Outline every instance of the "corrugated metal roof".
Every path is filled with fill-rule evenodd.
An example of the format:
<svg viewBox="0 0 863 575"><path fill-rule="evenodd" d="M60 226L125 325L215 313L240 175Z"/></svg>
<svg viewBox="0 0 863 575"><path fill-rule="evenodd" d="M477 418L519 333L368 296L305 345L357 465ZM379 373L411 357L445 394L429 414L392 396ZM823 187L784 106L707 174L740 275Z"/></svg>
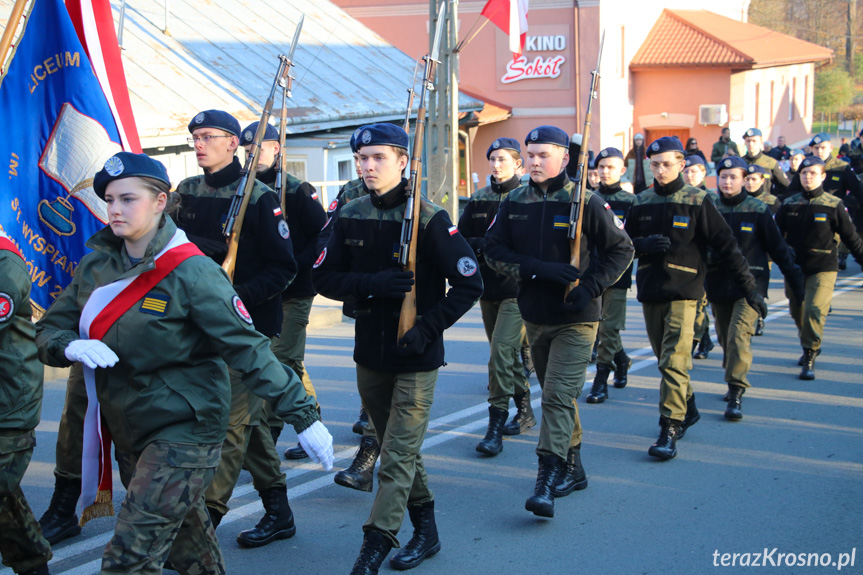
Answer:
<svg viewBox="0 0 863 575"><path fill-rule="evenodd" d="M673 10L665 9L630 63L631 68L709 66L752 68L828 60L833 57L833 50L758 26L738 21L704 10Z"/></svg>
<svg viewBox="0 0 863 575"><path fill-rule="evenodd" d="M242 124L258 120L278 69L278 54L286 54L302 12L306 19L295 55L293 98L288 104L288 133L305 133L378 121L403 119L415 61L327 0L132 0L127 1L123 34L123 61L139 133L145 147L176 144L188 135L186 125L199 110L220 109L233 113ZM462 94L458 100L462 111L482 109L482 102ZM0 13L7 18L14 0L0 0ZM119 20L120 0L112 0L116 24ZM163 32L166 1L170 10L167 33ZM280 108L281 96L277 91L276 109Z"/></svg>

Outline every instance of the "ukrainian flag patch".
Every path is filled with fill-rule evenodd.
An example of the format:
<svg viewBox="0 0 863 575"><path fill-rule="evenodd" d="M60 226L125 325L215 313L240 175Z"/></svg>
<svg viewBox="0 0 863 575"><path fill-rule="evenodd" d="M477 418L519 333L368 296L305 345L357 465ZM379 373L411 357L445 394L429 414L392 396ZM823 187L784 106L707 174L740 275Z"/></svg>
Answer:
<svg viewBox="0 0 863 575"><path fill-rule="evenodd" d="M560 215L556 215L554 219L553 225L554 229L569 229L569 220L568 216Z"/></svg>
<svg viewBox="0 0 863 575"><path fill-rule="evenodd" d="M814 216L814 221L817 222L827 222L827 214L825 213L815 213Z"/></svg>
<svg viewBox="0 0 863 575"><path fill-rule="evenodd" d="M753 230L753 225L750 223L745 223L745 222L740 224L740 231L742 232L753 233L754 229Z"/></svg>
<svg viewBox="0 0 863 575"><path fill-rule="evenodd" d="M688 229L690 222L690 218L687 216L673 216L673 228L682 229Z"/></svg>
<svg viewBox="0 0 863 575"><path fill-rule="evenodd" d="M166 315L167 308L170 301L170 297L166 295L154 293L149 293L144 298L139 312L146 313L162 317Z"/></svg>
<svg viewBox="0 0 863 575"><path fill-rule="evenodd" d="M399 261L400 251L401 253L401 247L400 243L397 243L393 244L393 261Z"/></svg>

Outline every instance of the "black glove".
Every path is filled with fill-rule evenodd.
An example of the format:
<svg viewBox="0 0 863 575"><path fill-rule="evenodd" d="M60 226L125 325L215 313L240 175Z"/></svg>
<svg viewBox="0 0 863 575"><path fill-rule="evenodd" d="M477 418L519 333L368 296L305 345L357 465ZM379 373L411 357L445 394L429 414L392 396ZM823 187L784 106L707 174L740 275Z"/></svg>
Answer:
<svg viewBox="0 0 863 575"><path fill-rule="evenodd" d="M398 268L393 267L371 275L369 283L369 295L376 297L394 299L404 299L406 293L410 291L415 282L413 278L414 274L410 271L403 271Z"/></svg>
<svg viewBox="0 0 863 575"><path fill-rule="evenodd" d="M766 318L768 313L768 308L763 296L759 293L757 289L753 289L745 298L748 304L759 313L762 318Z"/></svg>
<svg viewBox="0 0 863 575"><path fill-rule="evenodd" d="M802 272L798 266L793 273L786 278L787 281L796 305L802 305L805 299L805 279Z"/></svg>
<svg viewBox="0 0 863 575"><path fill-rule="evenodd" d="M579 269L567 263L553 262L541 262L536 268L533 275L538 279L556 282L566 285L580 278L580 274Z"/></svg>
<svg viewBox="0 0 863 575"><path fill-rule="evenodd" d="M633 245L637 253L641 255L644 255L656 253L665 253L671 245L670 239L666 236L659 234L655 234L645 237L632 238Z"/></svg>
<svg viewBox="0 0 863 575"><path fill-rule="evenodd" d="M403 357L408 356L417 356L423 353L430 340L418 326L415 326L407 331L405 335L399 340L396 349L396 354Z"/></svg>
<svg viewBox="0 0 863 575"><path fill-rule="evenodd" d="M583 285L579 285L572 289L571 292L566 296L567 311L575 312L579 312L585 309L589 305L593 298L587 289Z"/></svg>

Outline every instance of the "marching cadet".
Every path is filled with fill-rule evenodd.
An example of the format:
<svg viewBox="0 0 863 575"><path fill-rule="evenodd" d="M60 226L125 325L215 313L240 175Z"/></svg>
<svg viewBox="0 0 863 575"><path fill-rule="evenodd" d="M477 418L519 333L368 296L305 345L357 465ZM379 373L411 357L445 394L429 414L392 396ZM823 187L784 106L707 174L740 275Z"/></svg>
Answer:
<svg viewBox="0 0 863 575"><path fill-rule="evenodd" d="M631 358L626 354L621 340L620 331L625 330L627 293L632 284L632 266L630 265L621 276L619 280L602 293L601 321L598 328L598 343L595 379L586 400L589 403L603 403L608 397L607 380L610 373L614 372L613 384L615 388L624 388L628 381L628 370L632 363ZM630 207L635 199L635 195L623 190L620 185L620 180L626 171L622 151L609 146L597 155L597 166L600 179L598 194L611 208L620 221L625 221Z"/></svg>
<svg viewBox="0 0 863 575"><path fill-rule="evenodd" d="M589 190L593 191L597 190L600 183L600 178L598 169L595 161L591 161L588 167L587 176L587 186Z"/></svg>
<svg viewBox="0 0 863 575"><path fill-rule="evenodd" d="M764 167L767 171L766 179L769 181L769 187L775 194L784 195L786 190L790 183L781 167L776 160L763 152L764 147L762 133L758 128L751 128L744 133L744 141L747 152L743 157L747 164L756 164Z"/></svg>
<svg viewBox="0 0 863 575"><path fill-rule="evenodd" d="M0 502L0 555L4 564L20 575L47 575L49 571L47 563L53 555L48 541L44 538L20 485L31 459L36 443L35 429L40 420L43 389L43 367L38 359L35 341L35 329L31 321L30 291L32 282L21 254L7 236L0 230L0 385L2 389L0 396Z"/></svg>
<svg viewBox="0 0 863 575"><path fill-rule="evenodd" d="M357 372L357 386L364 406L374 424L381 450L378 488L369 518L363 526L363 544L351 574L375 574L391 548L399 546L398 535L407 508L414 531L412 538L389 562L396 569L411 569L441 549L434 517L434 499L419 451L428 425L438 368L444 363L443 332L469 310L482 295L482 281L472 250L443 209L423 199L417 189L416 201L421 201L418 228L416 272L417 324L398 339L399 312L404 298L414 284L414 274L398 266L398 249L407 198L403 172L408 163L408 136L401 127L381 122L363 127L357 141L365 186L373 192L342 206L328 242L315 263L313 277L319 292L332 299L357 301L354 356Z"/></svg>
<svg viewBox="0 0 863 575"><path fill-rule="evenodd" d="M655 175L654 186L637 197L627 218L626 230L632 238L639 261L636 274L638 299L642 303L648 337L657 359L661 376L660 391L660 436L647 453L665 461L677 455L676 442L700 419L691 386L689 372L692 367L690 344L693 338L696 303L704 295L705 254L708 247L712 248L725 271L741 289L747 302L765 317L767 308L754 279L729 227L705 192L686 185L681 176L684 159L682 145L675 138L663 137L650 144L648 151L651 169Z"/></svg>
<svg viewBox="0 0 863 575"><path fill-rule="evenodd" d="M206 496L207 508L216 527L228 510L228 503L244 462L253 477L253 483L264 504L265 514L256 528L240 534L237 541L243 546L257 546L295 534L294 520L287 498L286 478L280 467L280 461L271 433L252 433L261 423L262 401L241 383L240 373L231 372L232 402L227 434L221 453L221 461ZM241 166L236 154L239 145L240 125L234 117L224 111L208 110L196 115L189 124L189 143L195 150L198 164L205 174L184 179L176 188L182 202L177 224L204 253L220 264L228 251L222 227L241 178ZM234 280L235 290L247 307L256 330L274 341L282 326L282 308L279 296L296 275L297 265L293 256L289 228L283 217L277 195L261 182L255 180L240 236Z"/></svg>
<svg viewBox="0 0 863 575"><path fill-rule="evenodd" d="M93 251L81 260L72 282L37 324L37 342L41 361L62 368L76 361L84 363L89 400L98 403L108 434L116 447L120 474L127 491L112 538L103 555L101 573L159 573L170 553L172 565L183 573L224 574L225 566L203 496L218 466L229 414L231 391L223 360L238 371L242 384L273 403L276 413L297 428L301 438L326 466L332 463L332 440L295 374L280 365L270 351L268 340L253 328L251 316L221 269L192 244L167 215L177 206L164 165L145 156L121 151L110 158L92 182L96 195L106 201L109 224L86 243ZM110 464L104 477L98 477L101 460L84 457L85 473L92 466L94 483L83 488L93 492L95 504L83 515L111 514ZM97 409L85 430L85 446L91 438L99 445ZM111 445L101 445L103 457L107 457Z"/></svg>
<svg viewBox="0 0 863 575"><path fill-rule="evenodd" d="M498 138L488 147L487 156L492 174L491 183L472 195L458 223L458 229L473 249L480 266L484 289L480 304L484 328L491 347L488 365L489 421L486 435L476 447L477 452L495 456L503 450L502 435L516 435L537 424L531 406L529 386L521 358L521 352L526 335L524 324L517 304L518 283L515 278L498 273L485 262L485 234L497 214L500 204L510 192L520 186L520 178L515 172L522 163L520 144L515 140L510 138ZM506 422L510 398L514 399L518 412L510 423Z"/></svg>
<svg viewBox="0 0 863 575"><path fill-rule="evenodd" d="M707 169L704 158L699 155L690 155L685 157L684 171L682 172L683 178L687 185L706 191L710 192L705 183L707 173Z"/></svg>
<svg viewBox="0 0 863 575"><path fill-rule="evenodd" d="M798 377L803 380L813 380L815 359L821 353L823 332L831 302L838 268L837 245L836 235L844 243L859 264L863 263L863 242L858 235L842 200L838 197L826 192L824 184L828 174L823 160L818 156L811 156L802 161L798 175L803 191L786 199L775 216L778 225L789 245L795 250L797 263L801 268L805 277L805 296L803 301L792 299L795 295L787 281L786 288L790 311L797 327L803 353L797 364L803 367Z"/></svg>
<svg viewBox="0 0 863 575"><path fill-rule="evenodd" d="M319 234L326 221L326 215L318 199L318 193L312 185L297 178L286 172L282 172L282 179L284 214L290 233L294 257L297 263L297 275L281 295L283 316L280 334L273 342L273 351L279 361L291 367L302 380L307 393L317 400L316 392L304 364L307 327L315 293L311 277L311 267L317 256L316 245ZM268 124L260 148L256 179L271 187L275 185L279 169L275 164L280 150L279 133L273 126ZM254 122L243 129L240 139L247 155L252 152L252 144L259 122ZM268 405L262 409L275 443L283 427L283 422L269 413ZM302 459L308 456L300 445L286 450L286 459ZM251 433L263 432L263 423Z"/></svg>
<svg viewBox="0 0 863 575"><path fill-rule="evenodd" d="M719 197L716 207L731 229L756 281L761 295L767 297L770 278L768 255L775 261L783 273L796 301L802 301L804 289L803 275L775 222L770 207L743 189L744 181L763 167L753 165L746 166L745 161L738 157L721 160L717 166ZM707 271L705 286L714 316L717 335L724 352L725 381L728 385L726 419L737 420L742 418L741 397L750 385L747 376L752 363L751 341L758 313L747 301L744 293L725 272L719 260L713 257L712 251L708 248Z"/></svg>
<svg viewBox="0 0 863 575"><path fill-rule="evenodd" d="M755 164L751 164L746 167L746 173L743 184L748 195L764 203L770 208L771 214L776 214L782 202L774 195L770 191L770 182L768 170L762 166Z"/></svg>
<svg viewBox="0 0 863 575"><path fill-rule="evenodd" d="M555 126L540 126L529 133L525 141L530 183L513 191L503 202L486 236L486 258L492 266L520 280L518 303L527 331L538 379L542 388L542 419L537 450L538 470L534 493L525 502L525 509L543 517L554 517L554 499L587 487L588 481L580 459L582 430L576 401L582 390L601 312L601 294L618 280L632 262L633 249L621 223L600 195L587 191L583 192L583 237L580 244L581 270L570 264L571 248L567 233L574 185L564 172L569 159L567 133ZM576 280L580 283L567 295L566 288Z"/></svg>
<svg viewBox="0 0 863 575"><path fill-rule="evenodd" d="M785 174L791 182L786 193L786 197L795 193L799 193L801 189L798 176L799 167L802 162L807 156L806 152L800 148L796 148L791 151L791 155L789 159L789 171Z"/></svg>
<svg viewBox="0 0 863 575"><path fill-rule="evenodd" d="M692 349L693 359L703 360L708 358L709 352L713 350L714 345L710 337L709 318L707 311L708 302L706 294L697 302L694 329L694 337ZM682 174L683 180L688 185L709 192L708 199L714 199L714 191L707 188L704 182L706 177L707 171L704 158L699 155L687 155L684 160L684 168Z"/></svg>

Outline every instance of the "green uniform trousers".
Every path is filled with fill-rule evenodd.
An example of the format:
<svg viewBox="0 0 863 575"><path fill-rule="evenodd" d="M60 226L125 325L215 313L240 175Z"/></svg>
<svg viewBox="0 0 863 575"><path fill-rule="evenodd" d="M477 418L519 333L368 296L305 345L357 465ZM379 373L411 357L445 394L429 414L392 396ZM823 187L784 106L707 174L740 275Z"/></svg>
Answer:
<svg viewBox="0 0 863 575"><path fill-rule="evenodd" d="M316 391L305 368L304 361L306 342L307 328L314 297L305 298L290 298L282 301L283 317L280 336L272 339L272 350L277 359L282 363L289 366L299 377L307 394L317 399ZM274 415L271 410L265 408L267 415L267 425L280 430L284 429L284 422Z"/></svg>
<svg viewBox="0 0 863 575"><path fill-rule="evenodd" d="M820 350L824 329L832 300L833 292L838 272L819 272L805 277L805 299L802 305L795 301L787 283L785 285L785 293L789 300L790 313L796 324L802 349Z"/></svg>
<svg viewBox="0 0 863 575"><path fill-rule="evenodd" d="M578 445L582 442L582 431L577 402L584 385L586 373L597 332L597 322L553 325L536 324L525 321L526 328L538 380L542 389L542 415L539 441L536 451L537 455L554 455L565 460L570 447Z"/></svg>
<svg viewBox="0 0 863 575"><path fill-rule="evenodd" d="M488 403L495 408L508 409L510 399L515 393L522 394L530 389L524 374L524 367L521 360L521 349L526 336L526 330L515 298L509 298L501 301L480 300L483 324L490 344L490 358L488 364L489 398Z"/></svg>
<svg viewBox="0 0 863 575"><path fill-rule="evenodd" d="M754 335L758 312L747 303L744 297L733 302L711 303L718 340L723 349L725 369L725 379L726 383L746 388L750 387L747 376L752 364L751 337Z"/></svg>
<svg viewBox="0 0 863 575"><path fill-rule="evenodd" d="M157 575L162 573L162 566L169 557L177 572L198 575L219 575L227 573L213 525L205 508L204 493L220 460L221 444L188 444L157 441L150 444L139 454L116 452L122 481L128 490L117 519L114 535L103 553L101 574L123 574L136 573Z"/></svg>
<svg viewBox="0 0 863 575"><path fill-rule="evenodd" d="M658 367L661 375L659 411L661 415L674 420L682 421L685 416L688 398L692 396L689 371L692 367L692 346L697 300L676 300L662 303L643 303L643 311L647 334L653 351L658 361Z"/></svg>
<svg viewBox="0 0 863 575"><path fill-rule="evenodd" d="M624 349L619 331L625 330L627 294L629 290L613 288L608 288L602 296L602 320L599 324L598 331L597 363L614 366L614 356Z"/></svg>
<svg viewBox="0 0 863 575"><path fill-rule="evenodd" d="M695 321L694 322L694 336L693 340L700 342L703 337L709 333L709 325L710 327L709 315L707 311L708 302L706 294L697 302Z"/></svg>
<svg viewBox="0 0 863 575"><path fill-rule="evenodd" d="M370 419L374 424L377 440L381 448L378 476L378 488L370 515L363 527L364 532L375 530L381 531L394 547L400 546L397 536L403 521L406 507L418 505L433 500L433 494L428 484L428 477L424 468L420 451L428 426L438 370L404 373L379 372L357 365L357 384L359 392Z"/></svg>
<svg viewBox="0 0 863 575"><path fill-rule="evenodd" d="M29 464L36 443L35 430L28 432L0 430L0 556L3 564L11 568L17 573L31 570L47 563L52 557L51 547L42 535L41 529L21 489L20 484Z"/></svg>
<svg viewBox="0 0 863 575"><path fill-rule="evenodd" d="M84 418L88 403L82 365L78 363L73 363L70 369L67 385L65 401L59 424L55 456L55 476L62 479L77 480L81 478Z"/></svg>

